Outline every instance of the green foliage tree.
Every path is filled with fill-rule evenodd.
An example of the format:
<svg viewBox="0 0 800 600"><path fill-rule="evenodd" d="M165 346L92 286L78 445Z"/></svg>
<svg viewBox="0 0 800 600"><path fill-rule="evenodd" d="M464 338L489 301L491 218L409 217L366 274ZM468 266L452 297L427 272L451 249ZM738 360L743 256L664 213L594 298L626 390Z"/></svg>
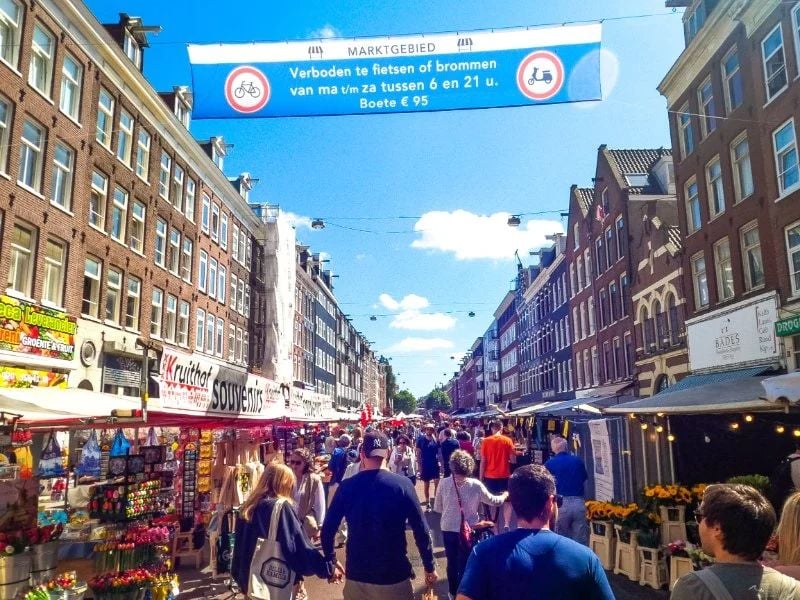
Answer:
<svg viewBox="0 0 800 600"><path fill-rule="evenodd" d="M417 404L417 400L411 392L407 390L400 390L394 397L394 409L396 413L402 412L408 414L412 413L415 411Z"/></svg>
<svg viewBox="0 0 800 600"><path fill-rule="evenodd" d="M430 410L438 409L441 410L449 410L452 406L452 402L449 396L445 390L440 388L435 388L430 393L425 396L425 407Z"/></svg>

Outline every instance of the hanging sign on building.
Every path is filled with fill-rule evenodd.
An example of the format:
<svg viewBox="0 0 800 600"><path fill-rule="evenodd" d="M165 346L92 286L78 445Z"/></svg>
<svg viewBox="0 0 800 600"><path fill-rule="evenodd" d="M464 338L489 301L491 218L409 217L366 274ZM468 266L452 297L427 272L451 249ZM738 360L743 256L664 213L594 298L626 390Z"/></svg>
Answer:
<svg viewBox="0 0 800 600"><path fill-rule="evenodd" d="M709 314L687 321L689 357L691 371L726 368L767 362L780 359L780 352L776 337L777 305L777 297L773 292Z"/></svg>
<svg viewBox="0 0 800 600"><path fill-rule="evenodd" d="M5 295L0 295L0 351L4 351L70 361L74 360L75 344L74 338L77 328L77 320L60 311L25 302Z"/></svg>
<svg viewBox="0 0 800 600"><path fill-rule="evenodd" d="M597 100L601 99L600 72L601 24L596 24L375 38L317 40L267 43L188 45L192 73L194 102L192 118L245 118L421 112L504 107Z"/></svg>
<svg viewBox="0 0 800 600"><path fill-rule="evenodd" d="M25 388L46 387L67 388L67 374L34 369L20 368L10 366L0 365L0 388Z"/></svg>
<svg viewBox="0 0 800 600"><path fill-rule="evenodd" d="M596 419L588 422L590 433L593 464L593 470L595 490L594 497L599 500L611 501L614 496L614 466L612 460L611 445L607 419Z"/></svg>

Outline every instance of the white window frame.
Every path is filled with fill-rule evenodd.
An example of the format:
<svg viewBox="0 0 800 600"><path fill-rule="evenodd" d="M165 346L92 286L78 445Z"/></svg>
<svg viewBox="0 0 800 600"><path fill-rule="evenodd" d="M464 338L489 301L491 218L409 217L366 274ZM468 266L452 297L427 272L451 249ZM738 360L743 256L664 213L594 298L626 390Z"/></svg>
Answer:
<svg viewBox="0 0 800 600"><path fill-rule="evenodd" d="M216 293L218 281L218 271L217 273L218 264L216 258L210 257L208 263L208 269L207 292L212 299L216 299Z"/></svg>
<svg viewBox="0 0 800 600"><path fill-rule="evenodd" d="M217 299L220 303L224 305L226 301L227 285L227 270L224 265L220 264L218 268L218 278L217 295Z"/></svg>
<svg viewBox="0 0 800 600"><path fill-rule="evenodd" d="M228 245L228 216L226 212L222 212L220 216L220 224L219 245L223 250L227 251Z"/></svg>
<svg viewBox="0 0 800 600"><path fill-rule="evenodd" d="M196 311L195 336L195 350L204 351L205 323L205 311L201 308L197 308Z"/></svg>
<svg viewBox="0 0 800 600"><path fill-rule="evenodd" d="M211 200L209 196L204 192L202 194L201 219L201 228L204 233L209 234L210 228L210 222Z"/></svg>
<svg viewBox="0 0 800 600"><path fill-rule="evenodd" d="M678 132L679 132L679 143L681 159L685 159L690 154L694 151L695 145L693 131L692 116L689 110L688 102L681 107L676 115Z"/></svg>
<svg viewBox="0 0 800 600"><path fill-rule="evenodd" d="M112 196L111 211L111 215L109 221L109 234L111 238L125 245L126 234L127 215L129 199L129 195L127 191L119 186L115 186L114 192ZM119 229L115 235L114 226L115 217L118 217L118 225Z"/></svg>
<svg viewBox="0 0 800 600"><path fill-rule="evenodd" d="M743 104L744 92L742 77L741 64L739 57L738 48L734 45L726 54L721 63L721 75L723 83L723 89L725 100L726 111L728 115ZM735 77L738 77L740 89L739 94L740 94L739 103L735 106L732 105L733 100L731 96L731 84ZM727 72L726 63L735 55L736 57L736 68L731 72Z"/></svg>
<svg viewBox="0 0 800 600"><path fill-rule="evenodd" d="M163 321L163 303L164 293L161 289L154 287L151 294L151 304L150 333L151 337L161 339L162 335Z"/></svg>
<svg viewBox="0 0 800 600"><path fill-rule="evenodd" d="M172 167L172 159L167 152L162 150L159 166L159 182L158 186L159 192L159 196L169 203L170 201L170 175Z"/></svg>
<svg viewBox="0 0 800 600"><path fill-rule="evenodd" d="M59 108L61 112L76 122L80 123L80 115L83 73L83 67L79 61L73 56L67 53L62 62L62 68L61 83L59 101Z"/></svg>
<svg viewBox="0 0 800 600"><path fill-rule="evenodd" d="M167 252L167 270L174 275L180 276L181 266L181 255L182 251L181 240L181 231L171 226L169 233Z"/></svg>
<svg viewBox="0 0 800 600"><path fill-rule="evenodd" d="M754 191L754 182L752 172L752 162L750 156L749 138L745 130L731 142L730 147L731 165L733 173L733 178L735 197L735 203L738 203L752 195ZM742 166L746 164L749 181L749 191L743 189L744 170ZM737 156L737 148L744 144L747 144L747 153L741 156Z"/></svg>
<svg viewBox="0 0 800 600"><path fill-rule="evenodd" d="M772 137L773 155L775 163L777 182L779 193L779 198L785 196L800 187L800 158L798 154L796 129L795 128L794 119L790 118L772 131ZM790 168L785 171L781 171L781 157L794 151L795 161L794 168L797 173L797 181L788 187L784 187L783 175L789 172ZM789 125L793 137L791 143L779 149L777 146L777 135Z"/></svg>
<svg viewBox="0 0 800 600"><path fill-rule="evenodd" d="M146 230L146 204L137 200L133 200L131 207L131 225L129 229L129 246L135 252L142 254L144 247L144 237ZM138 232L139 237L135 236Z"/></svg>
<svg viewBox="0 0 800 600"><path fill-rule="evenodd" d="M193 263L193 241L188 235L184 235L181 247L180 272L181 278L188 283L191 283L192 279Z"/></svg>
<svg viewBox="0 0 800 600"><path fill-rule="evenodd" d="M194 223L195 219L196 188L196 184L194 180L188 177L186 178L186 188L184 204L184 215L190 222Z"/></svg>
<svg viewBox="0 0 800 600"><path fill-rule="evenodd" d="M707 267L705 259L704 252L700 251L691 257L690 262L693 285L694 300L696 309L708 307L710 302L708 287L708 278ZM697 265L699 260L702 260L703 266L703 271L698 270ZM704 290L701 290L701 274ZM702 301L705 296L705 302Z"/></svg>
<svg viewBox="0 0 800 600"><path fill-rule="evenodd" d="M177 296L171 294L167 294L167 298L165 310L164 339L169 342L176 343L177 337L177 326L178 300Z"/></svg>
<svg viewBox="0 0 800 600"><path fill-rule="evenodd" d="M166 221L159 217L156 221L155 231L154 260L155 264L164 268L166 267L166 262L168 231L168 226Z"/></svg>
<svg viewBox="0 0 800 600"><path fill-rule="evenodd" d="M11 262L8 277L8 290L12 295L33 298L34 273L37 262L38 232L36 228L23 222L14 223L12 231L12 237L9 244L11 252ZM29 237L29 247L15 241L15 234L17 230L27 233Z"/></svg>
<svg viewBox="0 0 800 600"><path fill-rule="evenodd" d="M9 141L11 133L11 125L13 114L14 106L7 98L0 96L0 132L0 172L8 175L9 163L9 154L10 146ZM2 18L0 18L0 26L2 26ZM0 17L2 16L2 12L0 12Z"/></svg>
<svg viewBox="0 0 800 600"><path fill-rule="evenodd" d="M760 45L761 49L761 58L765 89L766 99L768 103L788 88L789 80L788 67L785 52L785 42L783 38L782 26L782 22L780 22L763 37ZM767 64L770 58L776 55L780 51L782 58L784 75L786 82L781 88L770 94L769 85L770 80L767 68ZM774 34L777 29L780 35L780 45L773 53L768 56L765 55L765 42Z"/></svg>
<svg viewBox="0 0 800 600"><path fill-rule="evenodd" d="M740 243L743 267L743 271L746 291L750 291L763 288L765 284L765 278L762 248L762 242L760 238L760 233L757 221L753 221L740 228ZM762 281L758 283L753 282L753 274L751 271L749 257L751 252L757 248L758 255L758 259L761 265L762 277ZM745 235L755 230L758 235L758 244L747 245L745 241Z"/></svg>
<svg viewBox="0 0 800 600"><path fill-rule="evenodd" d="M121 303L123 274L121 270L115 267L111 266L107 269L106 280L106 289L104 311L104 319L106 323L117 324L120 322L120 311Z"/></svg>
<svg viewBox="0 0 800 600"><path fill-rule="evenodd" d="M699 195L699 186L697 182L696 177L692 177L686 182L684 191L687 222L687 231L689 235L703 228L702 217L701 203ZM697 206L698 217L699 223L694 223L694 212L693 207ZM690 191L693 185L697 192L692 196Z"/></svg>
<svg viewBox="0 0 800 600"><path fill-rule="evenodd" d="M800 221L796 221L785 228L784 233L785 244L789 274L792 292L792 296L800 296ZM790 239L789 234L792 229L797 229L797 243L793 248L790 244ZM794 256L796 253L798 257L797 262L797 270L795 266Z"/></svg>
<svg viewBox="0 0 800 600"><path fill-rule="evenodd" d="M717 241L713 246L713 250L717 288L717 295L720 302L725 301L731 298L735 295L733 272L733 265L729 238L726 236ZM727 256L723 257L721 253L722 248L726 248ZM726 293L726 282L729 281L730 288L728 293Z"/></svg>
<svg viewBox="0 0 800 600"><path fill-rule="evenodd" d="M64 306L64 295L66 271L68 247L66 243L54 238L48 238L46 242L44 258L44 273L42 289L42 304L60 308ZM60 256L55 256L51 254L51 248L57 248L60 252Z"/></svg>
<svg viewBox="0 0 800 600"><path fill-rule="evenodd" d="M4 44L0 49L0 59L11 67L14 71L18 71L18 66L21 43L22 29L22 22L24 10L23 5L15 0L8 0L17 8L17 13L16 17L8 13L0 7L0 27L4 27L8 29L10 33L8 43Z"/></svg>
<svg viewBox="0 0 800 600"><path fill-rule="evenodd" d="M128 274L126 289L125 314L124 327L129 330L138 332L140 323L141 298L142 282L140 279Z"/></svg>
<svg viewBox="0 0 800 600"><path fill-rule="evenodd" d="M198 277L198 289L205 293L207 288L207 284L208 254L206 251L201 249L199 254Z"/></svg>
<svg viewBox="0 0 800 600"><path fill-rule="evenodd" d="M81 314L95 319L99 319L100 296L102 277L102 270L103 264L100 259L92 256L85 257L84 278L84 292L82 295ZM85 298L86 278L93 280L92 287L90 291L90 298ZM90 271L88 267L91 262L96 266L96 273ZM87 303L89 310L84 310Z"/></svg>
<svg viewBox="0 0 800 600"><path fill-rule="evenodd" d="M176 162L173 167L172 172L172 178L171 182L172 188L170 195L174 206L179 212L183 212L183 204L185 187L185 170Z"/></svg>
<svg viewBox="0 0 800 600"><path fill-rule="evenodd" d="M139 131L137 137L136 165L135 170L138 177L147 183L149 176L151 138L150 134L140 125Z"/></svg>
<svg viewBox="0 0 800 600"><path fill-rule="evenodd" d="M115 100L112 94L104 88L100 88L98 95L98 105L95 138L100 145L111 151L112 133L114 120ZM103 102L105 98L108 102Z"/></svg>
<svg viewBox="0 0 800 600"><path fill-rule="evenodd" d="M190 308L190 303L184 300L180 300L179 303L177 330L177 342L179 346L188 347L189 342Z"/></svg>
<svg viewBox="0 0 800 600"><path fill-rule="evenodd" d="M215 319L214 315L209 312L206 317L206 353L210 354L214 354L215 328Z"/></svg>
<svg viewBox="0 0 800 600"><path fill-rule="evenodd" d="M701 136L703 139L717 128L717 124L714 101L714 95L713 84L710 76L698 86L697 93L698 108L700 115L700 122ZM706 97L703 92L707 89L710 91L710 96Z"/></svg>
<svg viewBox="0 0 800 600"><path fill-rule="evenodd" d="M100 171L94 170L92 175L89 207L88 222L90 226L102 231L105 231L105 224L107 203L108 183L108 177ZM93 210L92 204L96 205Z"/></svg>
<svg viewBox="0 0 800 600"><path fill-rule="evenodd" d="M217 317L216 322L216 331L215 352L215 356L222 357L224 348L224 338L225 324L222 318Z"/></svg>
<svg viewBox="0 0 800 600"><path fill-rule="evenodd" d="M229 323L228 330L228 353L227 358L229 362L235 362L235 350L236 328L233 323Z"/></svg>
<svg viewBox="0 0 800 600"><path fill-rule="evenodd" d="M131 164L133 141L133 137L135 121L132 115L124 109L120 109L119 114L117 137L117 144L116 157L129 168Z"/></svg>
<svg viewBox="0 0 800 600"><path fill-rule="evenodd" d="M718 154L706 164L705 169L706 188L710 221L726 211L724 187L722 171L722 165ZM716 178L712 173L712 170L715 166L718 171ZM719 201L720 207L716 206Z"/></svg>
<svg viewBox="0 0 800 600"><path fill-rule="evenodd" d="M232 229L232 235L231 254L233 259L238 261L238 249L239 241L240 229L238 225L234 223Z"/></svg>
<svg viewBox="0 0 800 600"><path fill-rule="evenodd" d="M55 49L56 41L54 35L40 23L35 22L31 40L31 47L28 76L28 84L48 99L52 94L52 84L55 61ZM37 34L46 39L45 45L37 39Z"/></svg>
<svg viewBox="0 0 800 600"><path fill-rule="evenodd" d="M230 308L233 310L236 310L237 297L238 289L238 277L231 271L231 288L230 292L231 304Z"/></svg>
<svg viewBox="0 0 800 600"><path fill-rule="evenodd" d="M75 161L75 154L74 150L60 141L56 143L53 154L50 193L50 203L67 211L71 211L72 204L73 184L73 176Z"/></svg>
<svg viewBox="0 0 800 600"><path fill-rule="evenodd" d="M220 206L216 203L212 203L211 219L210 226L211 240L218 243L219 237L220 211Z"/></svg>
<svg viewBox="0 0 800 600"><path fill-rule="evenodd" d="M43 164L45 152L46 134L44 127L33 121L26 119L23 124L20 140L20 157L18 177L18 185L37 193L41 193ZM26 138L26 126L38 132L38 140Z"/></svg>

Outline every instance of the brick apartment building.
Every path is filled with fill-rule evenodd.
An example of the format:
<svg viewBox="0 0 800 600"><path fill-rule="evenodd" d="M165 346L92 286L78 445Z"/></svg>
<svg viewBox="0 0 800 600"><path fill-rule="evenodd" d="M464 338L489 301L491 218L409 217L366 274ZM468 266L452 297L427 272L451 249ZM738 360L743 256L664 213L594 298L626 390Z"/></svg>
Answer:
<svg viewBox="0 0 800 600"><path fill-rule="evenodd" d="M501 408L512 409L518 404L520 397L517 329L518 317L516 308L517 302L517 291L509 291L501 302L494 314L497 323L499 338L499 357L500 395L498 400L501 404Z"/></svg>

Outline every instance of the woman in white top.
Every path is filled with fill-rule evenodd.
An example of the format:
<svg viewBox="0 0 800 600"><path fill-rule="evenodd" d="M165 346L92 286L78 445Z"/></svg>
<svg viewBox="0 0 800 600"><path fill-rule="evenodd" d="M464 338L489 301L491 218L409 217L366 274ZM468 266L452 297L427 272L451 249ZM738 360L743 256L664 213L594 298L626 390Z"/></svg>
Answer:
<svg viewBox="0 0 800 600"><path fill-rule="evenodd" d="M449 463L452 475L444 479L439 486L435 497L434 510L442 515L440 524L447 561L447 574L450 596L455 598L470 553L460 545L460 534L462 511L465 520L473 529L480 520L479 511L482 502L494 506L501 506L507 497L508 492L495 496L490 493L481 481L470 477L475 470L475 460L464 450L457 450L452 453Z"/></svg>
<svg viewBox="0 0 800 600"><path fill-rule="evenodd" d="M310 540L314 542L319 538L320 532L325 516L326 507L323 484L320 476L312 471L313 459L310 451L306 448L297 448L291 454L288 460L289 465L294 473L296 480L293 492L294 507L304 531ZM304 600L308 598L303 578L299 577L296 585L294 599L299 600Z"/></svg>
<svg viewBox="0 0 800 600"><path fill-rule="evenodd" d="M417 466L416 455L408 437L404 435L399 435L396 444L389 458L388 465L389 469L393 472L408 477L414 486L416 483L416 470Z"/></svg>

